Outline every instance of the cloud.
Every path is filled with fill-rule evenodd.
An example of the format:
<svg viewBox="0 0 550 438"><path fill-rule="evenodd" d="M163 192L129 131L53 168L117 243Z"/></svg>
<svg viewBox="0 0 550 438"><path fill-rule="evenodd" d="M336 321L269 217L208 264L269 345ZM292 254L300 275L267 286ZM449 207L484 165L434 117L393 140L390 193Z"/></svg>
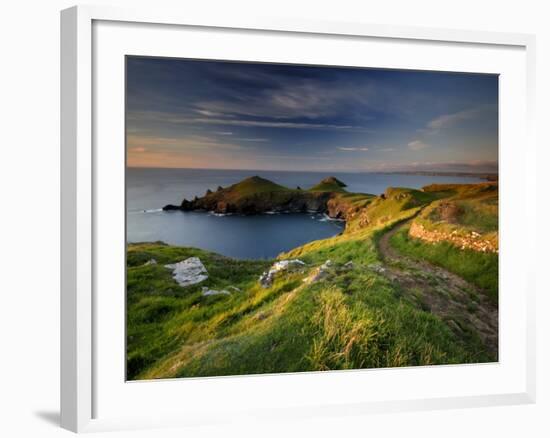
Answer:
<svg viewBox="0 0 550 438"><path fill-rule="evenodd" d="M227 126L252 127L280 128L297 129L316 129L339 130L350 130L362 132L370 132L372 131L362 126L350 125L343 125L327 123L294 122L286 121L235 119L213 118L201 118L187 117L172 113L154 112L137 112L128 115L128 120L135 122L157 121L166 123L181 124L201 124Z"/></svg>
<svg viewBox="0 0 550 438"><path fill-rule="evenodd" d="M419 162L395 163L381 162L373 163L371 160L365 169L371 171L394 172L420 172L424 171L451 172L489 173L498 173L498 162L493 160L474 160L470 161L465 161Z"/></svg>
<svg viewBox="0 0 550 438"><path fill-rule="evenodd" d="M365 128L351 125L341 125L321 123L282 122L278 121L239 120L211 119L195 118L197 119L174 119L170 121L185 123L194 123L213 124L233 126L252 127L286 128L295 129L314 129L359 130L365 130Z"/></svg>
<svg viewBox="0 0 550 438"><path fill-rule="evenodd" d="M429 147L429 145L420 140L414 140L416 141L411 141L408 145L409 149L416 151L418 151Z"/></svg>
<svg viewBox="0 0 550 438"><path fill-rule="evenodd" d="M129 148L130 153L131 152L140 153L146 152L148 150L144 147L131 147L133 148Z"/></svg>
<svg viewBox="0 0 550 438"><path fill-rule="evenodd" d="M439 116L427 123L426 127L433 132L443 129L451 127L461 122L474 119L481 116L483 112L492 111L496 109L495 105L481 105L481 106L449 114L446 114Z"/></svg>
<svg viewBox="0 0 550 438"><path fill-rule="evenodd" d="M370 149L366 147L338 147L339 150L344 151L367 151Z"/></svg>
<svg viewBox="0 0 550 438"><path fill-rule="evenodd" d="M197 109L194 111L204 116L212 117L216 117L223 116L224 114L217 112L201 109Z"/></svg>
<svg viewBox="0 0 550 438"><path fill-rule="evenodd" d="M236 138L233 140L237 141L250 142L268 142L271 140L267 138Z"/></svg>
<svg viewBox="0 0 550 438"><path fill-rule="evenodd" d="M361 102L365 99L369 88L341 82L333 82L328 88L325 81L307 78L295 78L291 80L283 77L274 77L260 88L253 91L226 92L223 99L218 98L198 101L193 105L198 109L194 110L201 115L223 117L252 117L287 120L297 118L318 119L332 116L340 113L342 109L347 107L351 104ZM371 119L366 114L364 118Z"/></svg>
<svg viewBox="0 0 550 438"><path fill-rule="evenodd" d="M211 138L202 136L192 135L185 137L168 137L150 136L128 135L127 138L128 153L143 153L153 148L160 151L194 150L201 149L235 150L243 148L239 145L230 143L223 143Z"/></svg>

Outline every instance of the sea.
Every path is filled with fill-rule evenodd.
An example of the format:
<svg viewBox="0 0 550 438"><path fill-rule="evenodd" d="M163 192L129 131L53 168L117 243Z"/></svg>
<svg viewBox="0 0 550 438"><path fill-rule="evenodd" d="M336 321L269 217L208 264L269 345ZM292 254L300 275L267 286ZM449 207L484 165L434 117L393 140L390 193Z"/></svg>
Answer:
<svg viewBox="0 0 550 438"><path fill-rule="evenodd" d="M162 207L167 204L179 205L184 198L191 199L195 196L203 196L207 189L215 190L219 186L226 187L248 177L257 175L287 187L307 189L328 176L335 176L347 185L346 190L377 195L383 193L387 187L399 187L420 188L431 183L474 183L483 181L476 177L454 176L438 176L380 173L334 173L238 170L134 168L128 168L126 172L126 207L127 243L161 241L174 245L195 247L216 252L229 257L247 259L271 259L284 252L308 242L333 236L342 232L345 225L342 221L333 220L322 214L271 214L252 216L230 215L219 215L209 212L162 211Z"/></svg>

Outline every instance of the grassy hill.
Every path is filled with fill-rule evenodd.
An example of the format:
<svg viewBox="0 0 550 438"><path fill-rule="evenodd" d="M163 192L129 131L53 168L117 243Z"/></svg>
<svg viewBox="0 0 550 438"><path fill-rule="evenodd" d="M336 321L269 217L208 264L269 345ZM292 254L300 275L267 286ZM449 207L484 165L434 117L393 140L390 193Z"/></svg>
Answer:
<svg viewBox="0 0 550 438"><path fill-rule="evenodd" d="M497 359L478 327L486 311L486 295L495 299L498 258L493 254L467 252L445 242L434 244L410 237L407 229L415 220L440 229L473 229L486 233L495 232L498 197L497 185L430 186L422 190L390 188L381 196L347 193L339 183L330 180L309 190L322 193L325 188L330 189L333 208L345 210L346 228L343 234L303 245L279 256L279 260L298 259L306 263L302 269L279 274L269 288L262 287L257 278L275 261L247 261L231 259L199 249L174 247L158 243L128 245L128 308L128 379L134 379L245 374L483 362ZM174 263L192 256L200 257L210 276L205 282L184 288L179 287L163 264ZM247 197L255 197L260 186L264 194L296 192L256 177L226 189ZM394 234L388 239L395 253L408 257L390 261L380 242L392 229ZM202 287L222 289L233 287L231 295L202 296ZM461 214L440 208L443 202L459 205ZM320 280L312 280L327 260L331 261ZM462 277L473 285L460 283Z"/></svg>
<svg viewBox="0 0 550 438"><path fill-rule="evenodd" d="M219 187L216 191L208 190L204 196L191 201L184 199L179 207L172 205L165 206L164 210L205 210L220 213L231 213L252 215L274 211L283 212L291 212L314 211L335 216L345 214L350 206L350 202L355 202L358 196L365 199L371 195L354 194L353 199L344 195L348 193L344 190L345 184L333 176L326 178L316 185L308 190L297 189L290 189L258 176L252 176L238 183L225 188ZM331 199L333 201L331 207L328 206Z"/></svg>
<svg viewBox="0 0 550 438"><path fill-rule="evenodd" d="M309 191L316 192L316 191L327 192L345 192L346 184L341 181L335 177L327 177L321 181L316 185L310 188Z"/></svg>
<svg viewBox="0 0 550 438"><path fill-rule="evenodd" d="M237 200L244 197L272 192L291 192L290 189L258 176L253 176L243 180L240 182L218 192L220 194L222 194L229 199Z"/></svg>

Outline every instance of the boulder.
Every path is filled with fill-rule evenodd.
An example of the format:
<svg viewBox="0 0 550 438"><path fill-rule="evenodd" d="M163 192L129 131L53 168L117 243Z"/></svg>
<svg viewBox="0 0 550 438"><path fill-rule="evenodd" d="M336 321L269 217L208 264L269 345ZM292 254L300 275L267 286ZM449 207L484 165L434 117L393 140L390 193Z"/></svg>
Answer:
<svg viewBox="0 0 550 438"><path fill-rule="evenodd" d="M173 278L180 286L184 287L199 283L207 279L208 277L206 268L198 257L191 257L177 263L165 265L166 268L173 270Z"/></svg>

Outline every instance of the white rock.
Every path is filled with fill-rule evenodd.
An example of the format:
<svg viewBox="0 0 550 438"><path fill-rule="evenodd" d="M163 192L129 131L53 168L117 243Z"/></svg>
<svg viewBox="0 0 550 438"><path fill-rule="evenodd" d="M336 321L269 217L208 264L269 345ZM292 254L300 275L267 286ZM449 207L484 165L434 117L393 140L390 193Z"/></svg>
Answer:
<svg viewBox="0 0 550 438"><path fill-rule="evenodd" d="M305 266L305 263L300 260L296 259L288 260L279 261L273 264L269 270L265 272L260 276L259 281L263 288L267 288L272 285L276 274L283 271L288 271L292 272L297 270Z"/></svg>
<svg viewBox="0 0 550 438"><path fill-rule="evenodd" d="M203 287L202 290L202 294L203 296L222 295L231 295L231 292L230 292L226 290L220 290L208 289L207 287Z"/></svg>
<svg viewBox="0 0 550 438"><path fill-rule="evenodd" d="M208 277L206 268L198 257L191 257L189 258L174 264L165 265L166 268L173 270L173 277L180 286L184 287L199 283L207 279Z"/></svg>
<svg viewBox="0 0 550 438"><path fill-rule="evenodd" d="M314 283L323 279L329 274L329 270L332 265L332 264L331 260L327 260L326 262L317 268L313 270L313 272L307 277L303 280L306 283L311 284L309 283Z"/></svg>
<svg viewBox="0 0 550 438"><path fill-rule="evenodd" d="M376 263L374 264L370 264L366 267L374 272L381 273L385 272L385 268L381 265Z"/></svg>

